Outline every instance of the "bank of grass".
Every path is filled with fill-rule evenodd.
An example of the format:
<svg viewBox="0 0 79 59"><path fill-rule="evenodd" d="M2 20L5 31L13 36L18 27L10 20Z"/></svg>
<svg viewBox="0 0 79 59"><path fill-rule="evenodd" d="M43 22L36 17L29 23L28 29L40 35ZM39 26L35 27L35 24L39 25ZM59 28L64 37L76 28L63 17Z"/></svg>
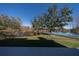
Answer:
<svg viewBox="0 0 79 59"><path fill-rule="evenodd" d="M72 36L71 38L79 39L79 36Z"/></svg>
<svg viewBox="0 0 79 59"><path fill-rule="evenodd" d="M75 42L69 42L63 41L59 41L59 43L65 46L72 48L79 48L79 43Z"/></svg>
<svg viewBox="0 0 79 59"><path fill-rule="evenodd" d="M53 40L60 44L70 48L78 48L79 46L79 41L76 40L76 39L68 37L55 35L35 35L37 36L33 36L31 37L38 38L36 37L41 37L45 38L49 40ZM78 38L79 38L79 37L78 36ZM52 44L53 44L53 43L52 42Z"/></svg>

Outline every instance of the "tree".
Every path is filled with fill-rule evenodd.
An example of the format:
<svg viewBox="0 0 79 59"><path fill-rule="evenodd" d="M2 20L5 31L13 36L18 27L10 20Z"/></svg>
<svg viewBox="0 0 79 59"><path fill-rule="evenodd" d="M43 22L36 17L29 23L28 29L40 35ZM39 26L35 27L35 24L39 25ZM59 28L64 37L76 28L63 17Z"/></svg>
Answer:
<svg viewBox="0 0 79 59"><path fill-rule="evenodd" d="M72 21L72 15L71 17L72 11L70 8L66 7L65 7L61 9L61 16L60 17L61 25L60 26L62 30L63 26L68 25L68 22Z"/></svg>
<svg viewBox="0 0 79 59"><path fill-rule="evenodd" d="M34 18L32 21L32 26L34 31L37 31L38 29L38 24L37 26L38 23L37 18Z"/></svg>
<svg viewBox="0 0 79 59"><path fill-rule="evenodd" d="M10 17L11 16L3 15L4 14L0 15L0 26L2 26L6 28L8 27L14 29L19 29L21 26L21 22L20 18Z"/></svg>
<svg viewBox="0 0 79 59"><path fill-rule="evenodd" d="M61 9L60 8L60 13L57 11L59 11L57 5L58 4L54 4L54 5L49 7L47 12L38 17L33 20L35 21L32 21L32 27L35 28L36 31L36 29L39 30L39 28L44 28L42 29L47 28L51 34L52 31L60 30L58 29L63 29L63 26L68 25L66 24L72 20L72 15L71 17L72 11L70 8L66 7L65 7Z"/></svg>
<svg viewBox="0 0 79 59"><path fill-rule="evenodd" d="M47 26L46 25L47 20L46 22L47 14L45 12L44 14L33 19L35 20L32 20L32 26L34 31L39 32L41 30L39 29L43 29Z"/></svg>
<svg viewBox="0 0 79 59"><path fill-rule="evenodd" d="M13 18L12 21L13 24L11 25L15 28L13 29L20 29L21 25L21 19L19 18Z"/></svg>
<svg viewBox="0 0 79 59"><path fill-rule="evenodd" d="M36 18L35 17L33 21L32 19L32 24L34 35L35 35L39 32L40 24L38 19Z"/></svg>
<svg viewBox="0 0 79 59"><path fill-rule="evenodd" d="M52 5L50 8L49 6L48 12L48 16L47 21L48 19L47 23L47 27L49 30L49 32L54 31L55 31L55 28L58 27L58 22L59 18L58 17L58 13L57 4L54 4L52 8Z"/></svg>

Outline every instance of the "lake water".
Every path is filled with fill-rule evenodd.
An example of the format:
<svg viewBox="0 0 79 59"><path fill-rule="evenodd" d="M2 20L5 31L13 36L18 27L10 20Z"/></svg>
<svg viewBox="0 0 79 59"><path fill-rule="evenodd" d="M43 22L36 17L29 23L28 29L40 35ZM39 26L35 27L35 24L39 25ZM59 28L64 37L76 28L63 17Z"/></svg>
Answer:
<svg viewBox="0 0 79 59"><path fill-rule="evenodd" d="M0 56L79 56L79 49L75 49L77 48L73 49L75 48L70 49L72 48L60 48L46 47L0 47Z"/></svg>
<svg viewBox="0 0 79 59"><path fill-rule="evenodd" d="M79 34L76 34L68 32L67 33L61 32L52 32L51 34L61 35L66 36L79 36Z"/></svg>

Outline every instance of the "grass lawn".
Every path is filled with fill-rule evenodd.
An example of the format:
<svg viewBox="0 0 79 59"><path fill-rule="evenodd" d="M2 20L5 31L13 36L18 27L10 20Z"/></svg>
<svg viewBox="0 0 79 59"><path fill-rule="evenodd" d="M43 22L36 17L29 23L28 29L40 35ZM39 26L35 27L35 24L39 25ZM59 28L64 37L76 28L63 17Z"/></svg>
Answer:
<svg viewBox="0 0 79 59"><path fill-rule="evenodd" d="M65 46L72 48L78 48L79 47L79 43L73 42L72 42L60 41L59 43Z"/></svg>
<svg viewBox="0 0 79 59"><path fill-rule="evenodd" d="M79 36L75 36L73 37L72 35L72 39L73 38L79 39Z"/></svg>

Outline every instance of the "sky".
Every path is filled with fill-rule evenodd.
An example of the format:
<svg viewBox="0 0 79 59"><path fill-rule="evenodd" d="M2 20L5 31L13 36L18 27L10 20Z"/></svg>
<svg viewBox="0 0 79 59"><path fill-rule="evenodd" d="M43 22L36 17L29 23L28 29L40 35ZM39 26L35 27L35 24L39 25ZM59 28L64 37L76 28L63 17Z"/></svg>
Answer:
<svg viewBox="0 0 79 59"><path fill-rule="evenodd" d="M9 15L10 16L17 17L21 18L22 24L22 25L27 26L31 26L31 20L35 17L40 15L46 12L47 12L48 7L51 5L51 4L45 3L3 3L1 4L0 2L0 14ZM62 7L66 6L71 8L73 12L72 17L73 15L73 22L69 23L70 24L64 27L68 29L73 27L74 24L74 27L76 23L75 22L76 17L79 16L79 4L71 3L73 4L66 4L68 3L64 4L65 3L61 4L62 3L59 4L58 2L58 8L64 8ZM53 5L53 2L52 4ZM73 24L73 25L72 26L72 24Z"/></svg>

